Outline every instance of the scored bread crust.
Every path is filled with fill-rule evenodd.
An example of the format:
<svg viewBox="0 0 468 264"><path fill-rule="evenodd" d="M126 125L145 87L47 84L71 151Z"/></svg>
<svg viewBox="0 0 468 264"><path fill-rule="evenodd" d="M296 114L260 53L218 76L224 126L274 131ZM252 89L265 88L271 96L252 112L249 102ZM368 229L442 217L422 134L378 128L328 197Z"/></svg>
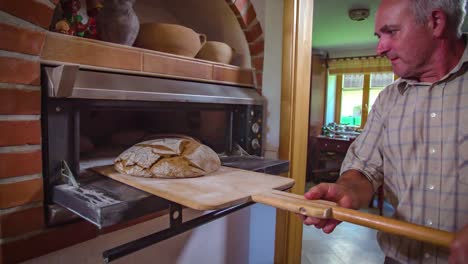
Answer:
<svg viewBox="0 0 468 264"><path fill-rule="evenodd" d="M121 173L133 176L144 177L169 178L179 178L198 177L215 171L219 169L221 165L218 155L210 148L194 140L183 138L165 138L146 141L138 143L126 150L117 157L114 162L114 168Z"/></svg>

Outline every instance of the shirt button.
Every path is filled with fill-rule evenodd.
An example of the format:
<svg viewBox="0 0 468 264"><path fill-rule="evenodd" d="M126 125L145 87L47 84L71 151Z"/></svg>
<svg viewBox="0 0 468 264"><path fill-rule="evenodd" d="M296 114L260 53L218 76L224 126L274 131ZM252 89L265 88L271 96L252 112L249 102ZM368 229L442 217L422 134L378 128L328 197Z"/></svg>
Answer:
<svg viewBox="0 0 468 264"><path fill-rule="evenodd" d="M436 113L432 113L430 114L431 118L434 118L438 115Z"/></svg>
<svg viewBox="0 0 468 264"><path fill-rule="evenodd" d="M431 148L430 151L431 154L434 154L436 152L435 148Z"/></svg>
<svg viewBox="0 0 468 264"><path fill-rule="evenodd" d="M428 219L426 221L426 225L428 226L432 226L433 223L432 220Z"/></svg>
<svg viewBox="0 0 468 264"><path fill-rule="evenodd" d="M425 258L429 258L432 256L430 254L426 252L424 255Z"/></svg>
<svg viewBox="0 0 468 264"><path fill-rule="evenodd" d="M430 184L426 187L430 190L434 190L435 188L435 186L431 184Z"/></svg>

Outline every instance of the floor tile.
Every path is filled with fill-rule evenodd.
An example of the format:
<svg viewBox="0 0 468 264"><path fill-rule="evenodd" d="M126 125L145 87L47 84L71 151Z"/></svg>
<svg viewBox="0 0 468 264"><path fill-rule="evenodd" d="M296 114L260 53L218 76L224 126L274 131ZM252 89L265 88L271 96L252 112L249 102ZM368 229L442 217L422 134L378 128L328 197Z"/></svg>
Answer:
<svg viewBox="0 0 468 264"><path fill-rule="evenodd" d="M301 264L336 264L358 264L374 264L383 263L384 256L379 247L376 238L377 231L369 228L349 223L343 222L330 234L326 234L321 230L317 229L313 226L303 226L302 259ZM387 204L384 207L384 216L391 216L393 212L391 206ZM378 209L374 208L367 208L362 210L367 213L378 214Z"/></svg>
<svg viewBox="0 0 468 264"><path fill-rule="evenodd" d="M347 264L341 260L338 256L332 253L320 253L318 254L306 254L306 258L308 262L305 262L306 263L318 264L322 263L325 264ZM304 262L303 261L302 264L304 264Z"/></svg>

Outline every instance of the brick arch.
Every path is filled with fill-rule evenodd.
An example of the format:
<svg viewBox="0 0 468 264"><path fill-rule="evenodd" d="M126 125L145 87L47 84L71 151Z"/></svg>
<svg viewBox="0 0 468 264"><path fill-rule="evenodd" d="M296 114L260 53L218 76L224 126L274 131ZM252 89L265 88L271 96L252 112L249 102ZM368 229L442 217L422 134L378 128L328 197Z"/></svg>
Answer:
<svg viewBox="0 0 468 264"><path fill-rule="evenodd" d="M255 77L257 88L261 90L262 88L263 65L264 59L264 37L262 29L257 17L254 7L250 0L226 0L232 10L236 16L239 23L244 33L249 46L249 49L251 57L251 64L254 69L255 67Z"/></svg>

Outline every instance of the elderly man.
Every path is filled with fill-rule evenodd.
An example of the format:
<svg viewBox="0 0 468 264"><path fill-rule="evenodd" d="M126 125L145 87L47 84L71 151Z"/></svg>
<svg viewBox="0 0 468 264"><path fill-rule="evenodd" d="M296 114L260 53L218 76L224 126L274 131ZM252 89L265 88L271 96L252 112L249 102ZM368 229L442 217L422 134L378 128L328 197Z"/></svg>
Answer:
<svg viewBox="0 0 468 264"><path fill-rule="evenodd" d="M400 78L381 92L373 107L364 131L351 146L343 163L339 180L335 184L323 183L310 189L304 196L308 199L324 199L334 201L344 207L357 209L367 205L378 187L383 183L387 198L395 209L394 218L456 233L456 238L449 250L432 245L384 233L378 233L378 241L386 256L385 263L468 263L468 69L468 51L465 38L460 31L465 15L465 0L382 0L376 13L375 34L379 38L377 52L390 60L395 74ZM331 233L339 222L335 220L322 220L308 217L303 220L306 225L314 225L327 233Z"/></svg>

